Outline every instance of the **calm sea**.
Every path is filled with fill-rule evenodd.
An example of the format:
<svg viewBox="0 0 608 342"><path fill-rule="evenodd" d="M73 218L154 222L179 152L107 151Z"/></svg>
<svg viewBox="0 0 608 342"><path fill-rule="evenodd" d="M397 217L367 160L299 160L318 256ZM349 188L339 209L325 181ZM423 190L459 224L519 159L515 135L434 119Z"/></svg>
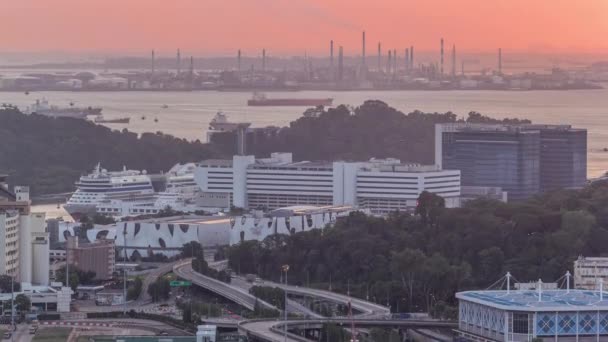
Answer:
<svg viewBox="0 0 608 342"><path fill-rule="evenodd" d="M300 92L271 92L268 97L333 97L335 105L344 104L356 106L369 99L379 99L406 113L417 109L426 112L442 112L451 111L460 116L466 116L469 111L476 111L495 118L511 117L531 119L534 123L561 124L570 124L576 127L588 129L588 173L590 177L596 177L608 170L608 152L604 152L604 148L608 148L608 89L574 91L532 91L528 92L510 91L375 91L329 92L304 91ZM273 125L280 126L287 125L302 114L304 107L247 107L246 102L251 97L250 93L208 91L210 92L33 92L28 95L17 92L0 92L0 103L9 103L24 107L33 103L36 99L46 97L53 105L68 106L71 101L77 106L102 106L106 118L131 117L130 124L108 124L113 128L119 129L126 128L135 132L154 132L159 131L192 140L197 138L204 142L209 122L218 110L225 112L232 121L251 122L254 127Z"/></svg>

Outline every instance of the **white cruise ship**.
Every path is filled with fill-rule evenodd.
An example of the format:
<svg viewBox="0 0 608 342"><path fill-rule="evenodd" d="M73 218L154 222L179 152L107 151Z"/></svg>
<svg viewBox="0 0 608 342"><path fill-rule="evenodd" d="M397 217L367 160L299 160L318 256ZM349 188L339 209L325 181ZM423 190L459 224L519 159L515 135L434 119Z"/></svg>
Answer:
<svg viewBox="0 0 608 342"><path fill-rule="evenodd" d="M170 171L161 176L164 179L165 187L164 191L155 193L150 182L149 189L144 192L135 196L111 196L99 197L95 204L88 212L92 213L96 212L101 214L119 217L147 215L156 214L160 211L168 207L178 211L191 212L201 209L195 205L195 199L200 193L200 189L196 184L194 180L194 170L197 166L193 163L178 164L171 168ZM141 175L148 178L149 183L151 177L142 173ZM69 201L66 207L72 204ZM110 174L118 174L114 172ZM82 184L82 180L78 184Z"/></svg>
<svg viewBox="0 0 608 342"><path fill-rule="evenodd" d="M96 212L100 204L115 201L149 201L153 199L155 192L150 177L143 171L127 170L125 167L122 171L114 172L110 172L104 169L98 164L91 174L81 177L76 184L77 189L68 201L64 206L65 210L76 219L84 214L92 214Z"/></svg>

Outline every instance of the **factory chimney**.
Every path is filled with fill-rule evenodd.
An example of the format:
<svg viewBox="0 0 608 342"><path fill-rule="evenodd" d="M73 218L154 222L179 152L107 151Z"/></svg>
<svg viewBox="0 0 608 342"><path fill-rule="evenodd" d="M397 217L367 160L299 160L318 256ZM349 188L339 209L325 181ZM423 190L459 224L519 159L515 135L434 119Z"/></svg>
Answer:
<svg viewBox="0 0 608 342"><path fill-rule="evenodd" d="M387 73L389 73L389 74L393 71L391 70L392 66L392 52L389 48L388 52L388 56L387 69Z"/></svg>
<svg viewBox="0 0 608 342"><path fill-rule="evenodd" d="M382 59L381 52L381 44L379 41L378 46L377 56L378 60L378 72L381 72L382 68L382 64L381 57Z"/></svg>
<svg viewBox="0 0 608 342"><path fill-rule="evenodd" d="M152 76L155 72L155 53L154 48L151 52L151 70Z"/></svg>
<svg viewBox="0 0 608 342"><path fill-rule="evenodd" d="M406 48L405 51L405 71L407 72L409 69L409 48Z"/></svg>
<svg viewBox="0 0 608 342"><path fill-rule="evenodd" d="M365 66L366 64L366 35L365 31L363 31L362 36L362 65Z"/></svg>
<svg viewBox="0 0 608 342"><path fill-rule="evenodd" d="M330 40L330 79L333 81L335 77L334 72L334 44L333 40Z"/></svg>
<svg viewBox="0 0 608 342"><path fill-rule="evenodd" d="M395 48L393 51L393 73L396 73L397 71L397 51Z"/></svg>
<svg viewBox="0 0 608 342"><path fill-rule="evenodd" d="M266 70L266 51L267 50L263 49L262 54L262 72L265 72Z"/></svg>
<svg viewBox="0 0 608 342"><path fill-rule="evenodd" d="M500 47L498 50L498 71L499 75L502 75L502 50Z"/></svg>
<svg viewBox="0 0 608 342"><path fill-rule="evenodd" d="M339 47L338 66L338 80L341 81L342 81L343 77L343 47L341 46Z"/></svg>
<svg viewBox="0 0 608 342"><path fill-rule="evenodd" d="M194 72L193 57L192 55L190 58L190 70L189 68L190 77L193 77Z"/></svg>
<svg viewBox="0 0 608 342"><path fill-rule="evenodd" d="M237 53L237 71L240 72L241 70L241 58L242 54L240 48Z"/></svg>
<svg viewBox="0 0 608 342"><path fill-rule="evenodd" d="M411 71L414 67L414 46L410 46L410 69Z"/></svg>
<svg viewBox="0 0 608 342"><path fill-rule="evenodd" d="M445 39L441 38L440 43L440 73L442 77L444 73L444 40Z"/></svg>
<svg viewBox="0 0 608 342"><path fill-rule="evenodd" d="M181 53L179 48L177 51L177 74L178 76L181 72Z"/></svg>
<svg viewBox="0 0 608 342"><path fill-rule="evenodd" d="M456 74L456 48L454 43L452 51L452 76L453 78Z"/></svg>

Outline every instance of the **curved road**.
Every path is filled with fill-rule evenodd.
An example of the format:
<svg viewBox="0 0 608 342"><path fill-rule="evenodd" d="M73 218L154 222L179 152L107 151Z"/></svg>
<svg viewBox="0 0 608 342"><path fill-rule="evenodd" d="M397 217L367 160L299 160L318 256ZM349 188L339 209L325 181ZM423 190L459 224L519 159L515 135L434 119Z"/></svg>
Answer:
<svg viewBox="0 0 608 342"><path fill-rule="evenodd" d="M247 335L254 336L265 341L274 342L279 342L284 341L284 334L283 332L285 321L255 320L251 321L244 321L239 324L239 330ZM458 323L450 321L414 320L387 320L365 319L353 319L352 321L357 327L366 326L394 326L405 327L428 328L456 328ZM329 323L334 323L346 326L351 325L351 320L347 319L311 319L307 320L287 320L287 327L311 325ZM288 333L287 341L294 342L303 342L309 340L294 334Z"/></svg>
<svg viewBox="0 0 608 342"><path fill-rule="evenodd" d="M353 309L362 313L357 317L380 318L384 318L390 315L390 309L384 306L369 302L358 298L323 290L281 284L265 280L263 280L261 285L276 287L280 288L286 291L287 293L319 298L336 303L346 305L350 302ZM234 285L246 289L252 286L254 284L249 283L242 277L235 277L233 280Z"/></svg>
<svg viewBox="0 0 608 342"><path fill-rule="evenodd" d="M173 272L181 278L186 279L197 285L222 296L248 309L253 311L256 301L261 305L276 310L277 308L266 302L259 299L242 289L209 277L205 276L193 271L190 260L186 260L180 262L173 266Z"/></svg>

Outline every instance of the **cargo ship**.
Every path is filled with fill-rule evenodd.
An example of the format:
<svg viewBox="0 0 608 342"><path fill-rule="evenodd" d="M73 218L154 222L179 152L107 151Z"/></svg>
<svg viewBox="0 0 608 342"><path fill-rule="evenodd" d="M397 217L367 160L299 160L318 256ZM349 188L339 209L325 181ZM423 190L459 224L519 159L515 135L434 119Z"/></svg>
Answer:
<svg viewBox="0 0 608 342"><path fill-rule="evenodd" d="M268 98L263 94L259 93L254 93L253 98L247 101L248 106L316 106L331 106L333 102L333 98L276 98L272 99Z"/></svg>
<svg viewBox="0 0 608 342"><path fill-rule="evenodd" d="M27 114L37 114L52 117L67 117L81 119L85 119L89 116L96 116L101 115L102 108L98 107L75 107L74 103L70 103L70 107L61 107L50 105L48 99L42 98L44 99L39 99L32 105L27 107L24 112Z"/></svg>
<svg viewBox="0 0 608 342"><path fill-rule="evenodd" d="M95 123L122 123L127 124L130 122L130 118L128 117L121 118L107 119L104 117L100 115L101 116L97 116L94 120Z"/></svg>

